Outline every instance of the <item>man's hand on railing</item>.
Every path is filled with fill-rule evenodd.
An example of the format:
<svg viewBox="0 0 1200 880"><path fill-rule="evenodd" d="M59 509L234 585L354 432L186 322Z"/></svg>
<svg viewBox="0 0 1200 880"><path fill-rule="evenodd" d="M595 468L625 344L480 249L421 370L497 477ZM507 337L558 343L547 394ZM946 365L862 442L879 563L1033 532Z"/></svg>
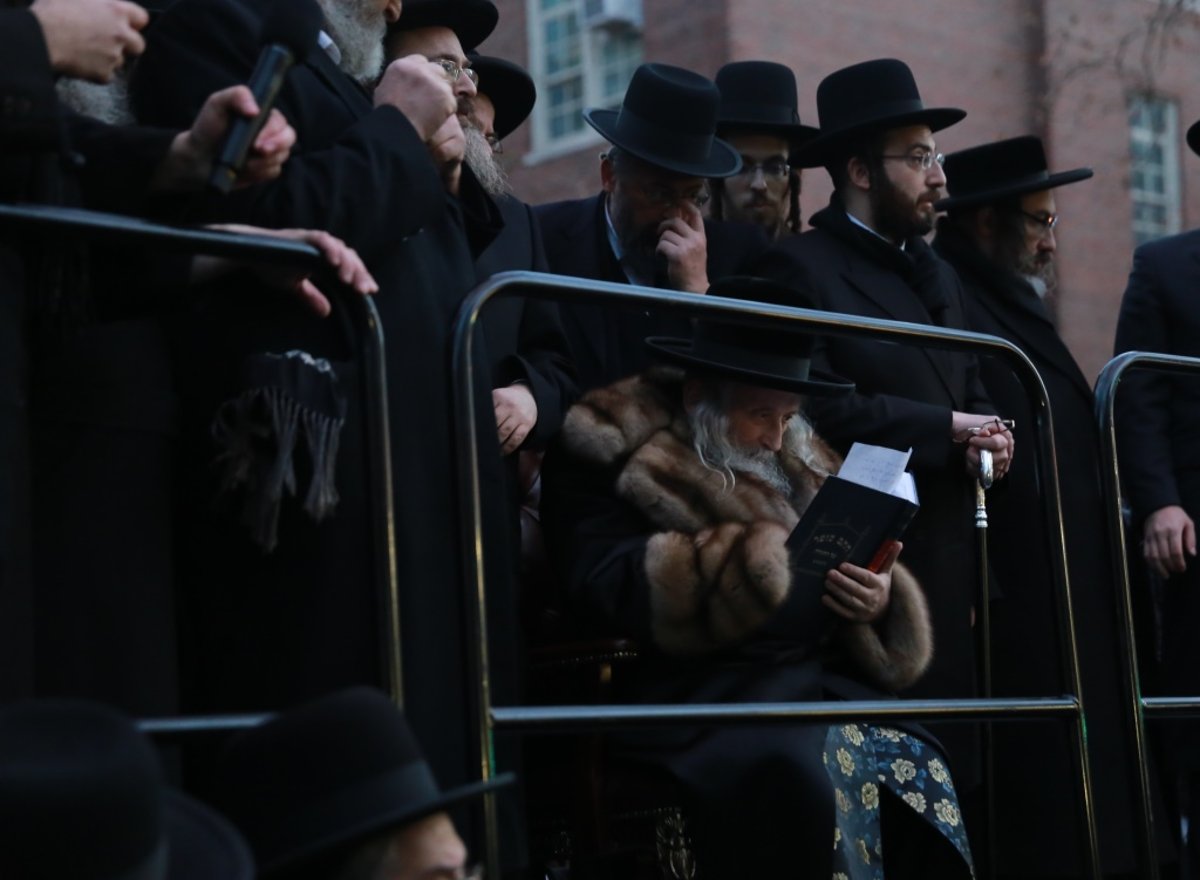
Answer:
<svg viewBox="0 0 1200 880"><path fill-rule="evenodd" d="M296 229L265 229L251 226L228 224L209 227L221 231L270 236L308 243L320 250L327 264L336 274L338 281L364 296L378 292L378 285L355 250L340 239L324 231ZM210 281L225 273L244 268L250 269L271 289L294 292L307 307L320 317L326 317L332 309L329 300L312 280L312 271L265 264L243 263L215 257L199 257L193 262L192 283Z"/></svg>

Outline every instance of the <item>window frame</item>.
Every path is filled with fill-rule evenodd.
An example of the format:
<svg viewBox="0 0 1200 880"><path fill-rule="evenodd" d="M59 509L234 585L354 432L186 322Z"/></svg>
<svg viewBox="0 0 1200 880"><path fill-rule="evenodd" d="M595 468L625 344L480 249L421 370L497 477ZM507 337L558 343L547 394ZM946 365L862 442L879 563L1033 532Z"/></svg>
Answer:
<svg viewBox="0 0 1200 880"><path fill-rule="evenodd" d="M1182 172L1180 150L1179 110L1177 101L1167 96L1143 92L1130 95L1127 110L1130 164L1128 184L1131 211L1130 222L1135 247L1150 241L1178 233L1182 224ZM1135 186L1134 178L1139 162L1134 149L1140 144L1161 147L1162 161L1160 170L1164 189L1160 192ZM1147 108L1144 115L1152 115L1154 105L1162 106L1164 113L1164 126L1160 132L1149 127L1135 126L1134 113L1142 107ZM1139 205L1162 206L1165 210L1165 221L1161 227L1138 220L1136 214Z"/></svg>

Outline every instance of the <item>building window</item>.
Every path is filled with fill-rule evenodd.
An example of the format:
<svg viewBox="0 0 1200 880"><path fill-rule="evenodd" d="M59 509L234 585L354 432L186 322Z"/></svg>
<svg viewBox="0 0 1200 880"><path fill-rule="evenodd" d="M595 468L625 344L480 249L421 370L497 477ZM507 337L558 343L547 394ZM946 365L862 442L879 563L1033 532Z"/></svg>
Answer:
<svg viewBox="0 0 1200 880"><path fill-rule="evenodd" d="M1133 211L1133 232L1136 245L1178 232L1181 220L1177 106L1169 100L1143 95L1132 98L1129 111L1131 146L1130 190Z"/></svg>
<svg viewBox="0 0 1200 880"><path fill-rule="evenodd" d="M642 61L641 0L527 0L531 70L538 86L539 98L535 107L533 125L533 153L567 151L594 141L596 137L583 118L582 111L587 107L618 107L633 72Z"/></svg>

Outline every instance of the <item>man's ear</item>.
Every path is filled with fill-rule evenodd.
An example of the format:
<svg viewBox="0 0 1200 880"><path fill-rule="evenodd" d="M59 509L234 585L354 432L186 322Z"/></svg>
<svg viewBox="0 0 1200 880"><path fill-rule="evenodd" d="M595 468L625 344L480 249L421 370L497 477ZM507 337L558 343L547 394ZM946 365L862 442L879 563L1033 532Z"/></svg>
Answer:
<svg viewBox="0 0 1200 880"><path fill-rule="evenodd" d="M998 229L999 223L997 210L994 206L988 205L975 212L972 224L972 230L975 236L979 241L989 243L994 242L998 236Z"/></svg>
<svg viewBox="0 0 1200 880"><path fill-rule="evenodd" d="M855 156L848 159L846 167L848 181L853 185L864 191L870 190L871 186L871 174L867 163L861 157Z"/></svg>
<svg viewBox="0 0 1200 880"><path fill-rule="evenodd" d="M609 157L607 153L603 153L600 158L600 167L602 186L604 192L611 193L615 187L616 179L616 174L613 161Z"/></svg>
<svg viewBox="0 0 1200 880"><path fill-rule="evenodd" d="M700 403L704 399L705 393L705 382L697 378L689 377L684 380L682 391L682 400L685 413L690 414Z"/></svg>

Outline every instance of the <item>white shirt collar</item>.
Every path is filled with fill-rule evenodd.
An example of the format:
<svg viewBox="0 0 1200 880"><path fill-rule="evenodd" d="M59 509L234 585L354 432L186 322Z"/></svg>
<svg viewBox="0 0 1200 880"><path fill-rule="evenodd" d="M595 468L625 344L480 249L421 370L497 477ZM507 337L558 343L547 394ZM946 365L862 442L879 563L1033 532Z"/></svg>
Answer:
<svg viewBox="0 0 1200 880"><path fill-rule="evenodd" d="M318 35L318 46L325 51L336 65L340 66L342 55L340 50L330 35L326 31L321 30Z"/></svg>
<svg viewBox="0 0 1200 880"><path fill-rule="evenodd" d="M848 211L846 211L847 216L853 224L867 231L890 244L894 244L889 240ZM902 241L898 246L902 251L905 250L905 242Z"/></svg>

